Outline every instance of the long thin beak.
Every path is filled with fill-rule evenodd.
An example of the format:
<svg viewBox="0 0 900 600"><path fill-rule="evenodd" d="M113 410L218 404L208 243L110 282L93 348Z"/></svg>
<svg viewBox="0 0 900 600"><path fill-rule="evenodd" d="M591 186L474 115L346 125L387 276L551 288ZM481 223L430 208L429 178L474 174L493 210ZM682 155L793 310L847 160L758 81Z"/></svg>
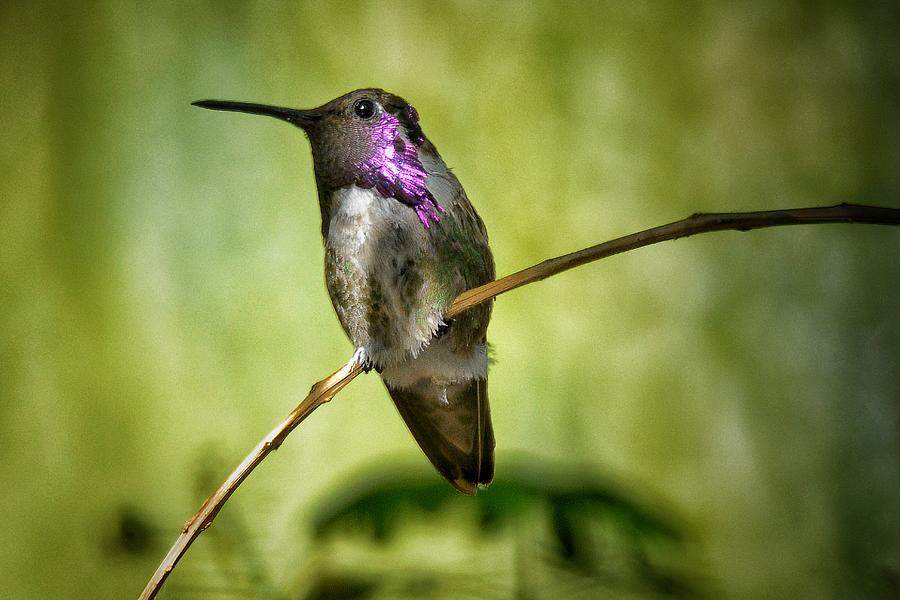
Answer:
<svg viewBox="0 0 900 600"><path fill-rule="evenodd" d="M252 103L216 100L202 100L193 102L192 105L213 110L241 112L245 113L269 116L291 123L301 128L305 129L320 120L321 116L317 110L302 110Z"/></svg>

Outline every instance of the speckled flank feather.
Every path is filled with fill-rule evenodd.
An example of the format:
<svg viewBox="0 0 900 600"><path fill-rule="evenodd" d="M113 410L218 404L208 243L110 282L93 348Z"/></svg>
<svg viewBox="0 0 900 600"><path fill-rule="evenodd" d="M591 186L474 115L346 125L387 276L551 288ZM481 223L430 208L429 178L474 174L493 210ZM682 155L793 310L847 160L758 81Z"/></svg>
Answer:
<svg viewBox="0 0 900 600"><path fill-rule="evenodd" d="M335 206L326 241L326 283L338 316L355 345L364 349L368 359L379 367L389 367L416 356L444 324L442 316L457 294L493 278L493 263L485 259L484 248L470 248L479 239L480 227L476 217L458 202L449 202L444 219L426 231L414 211L371 190L350 186L334 193ZM491 309L489 305L460 314L446 335L454 350L468 354L483 342Z"/></svg>

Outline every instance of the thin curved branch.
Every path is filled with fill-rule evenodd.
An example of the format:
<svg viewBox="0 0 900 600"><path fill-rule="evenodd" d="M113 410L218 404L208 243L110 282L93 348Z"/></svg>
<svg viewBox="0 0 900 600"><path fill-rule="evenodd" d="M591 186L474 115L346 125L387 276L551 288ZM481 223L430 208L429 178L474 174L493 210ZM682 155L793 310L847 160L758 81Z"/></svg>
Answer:
<svg viewBox="0 0 900 600"><path fill-rule="evenodd" d="M852 223L900 225L900 209L885 208L851 204L841 204L837 206L736 213L697 213L685 219L625 236L566 255L550 259L528 268L460 294L449 308L447 318L452 317L478 304L503 293L593 261L660 242L689 236L700 233L727 230L746 231L768 227L788 225L836 223Z"/></svg>
<svg viewBox="0 0 900 600"><path fill-rule="evenodd" d="M732 230L745 231L773 226L830 223L855 223L900 225L900 209L896 209L849 204L841 204L836 206L739 213L699 213L682 220L629 235L549 260L460 294L448 309L447 318L451 318L472 307L506 292L596 260L659 242L711 231ZM193 542L211 523L230 496L271 451L277 449L292 430L321 405L328 402L362 371L352 358L344 366L313 386L304 400L289 414L287 418L267 435L203 504L198 511L184 526L181 533L144 589L138 600L148 600L155 597L170 573Z"/></svg>

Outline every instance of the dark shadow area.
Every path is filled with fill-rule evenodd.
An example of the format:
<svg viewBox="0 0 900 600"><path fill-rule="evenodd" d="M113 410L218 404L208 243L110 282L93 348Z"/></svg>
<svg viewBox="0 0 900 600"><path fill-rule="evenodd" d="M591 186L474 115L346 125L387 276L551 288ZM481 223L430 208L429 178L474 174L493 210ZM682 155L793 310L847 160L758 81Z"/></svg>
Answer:
<svg viewBox="0 0 900 600"><path fill-rule="evenodd" d="M501 476L490 486L469 499L429 472L384 466L362 470L314 506L311 524L321 566L316 583L304 598L340 598L385 597L386 590L400 597L451 597L459 581L461 564L472 566L470 585L483 586L481 597L544 598L564 593L583 598L599 592L641 597L700 597L699 577L677 563L690 550L688 529L662 499L646 500L598 474L595 470L524 458L504 462ZM411 549L423 528L447 527L439 536L460 536L474 558L488 546L507 549L509 573L497 572L495 567L482 571L477 558L469 561L465 552L449 565L439 558L414 565L414 569L398 568L404 561L404 546ZM360 544L373 557L362 566L330 559L334 547L347 543ZM388 557L398 557L397 562L387 559L382 570L375 566Z"/></svg>

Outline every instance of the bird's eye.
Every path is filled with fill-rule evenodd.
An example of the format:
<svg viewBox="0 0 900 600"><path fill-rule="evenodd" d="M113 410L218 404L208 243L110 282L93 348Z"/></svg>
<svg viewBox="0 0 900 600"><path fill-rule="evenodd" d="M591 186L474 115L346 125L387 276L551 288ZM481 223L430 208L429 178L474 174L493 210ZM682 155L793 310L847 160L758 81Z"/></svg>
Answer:
<svg viewBox="0 0 900 600"><path fill-rule="evenodd" d="M369 119L375 115L377 109L375 103L368 99L363 99L356 102L353 107L353 111L360 119Z"/></svg>

